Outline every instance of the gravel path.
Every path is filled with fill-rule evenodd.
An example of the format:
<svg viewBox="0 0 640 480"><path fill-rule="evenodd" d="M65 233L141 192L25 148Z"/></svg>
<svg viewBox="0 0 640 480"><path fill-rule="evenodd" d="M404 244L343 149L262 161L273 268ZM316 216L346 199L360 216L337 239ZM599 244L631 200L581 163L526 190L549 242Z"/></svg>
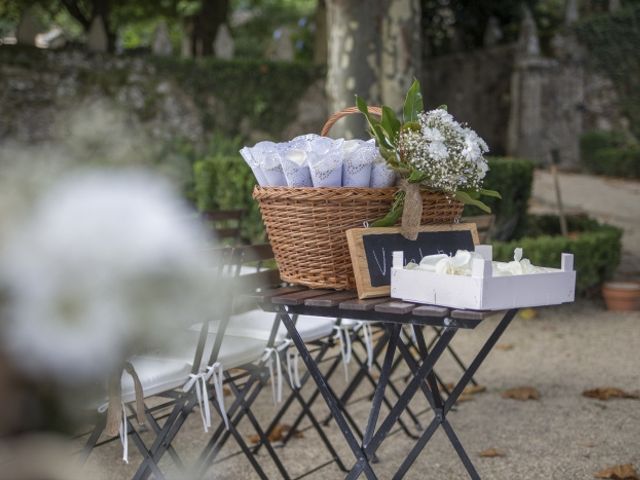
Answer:
<svg viewBox="0 0 640 480"><path fill-rule="evenodd" d="M640 401L631 399L601 401L583 397L582 392L587 389L610 386L632 391L640 391L640 312L621 314L604 311L600 304L582 302L572 305L538 310L537 318L527 320L517 317L498 344L511 349L494 350L477 375L478 381L488 389L460 405L449 417L483 479L589 479L599 470L619 464L632 463L640 471ZM465 478L463 467L440 430L405 478L412 479L450 479ZM278 451L292 474L299 474L329 458L315 434L308 432ZM94 452L88 465L87 478L128 479L140 458L133 451L130 466L122 465L120 447L117 441ZM414 442L401 432L386 440L379 452L380 462L374 467L382 480L390 477ZM454 340L456 350L469 361L498 320L494 317L487 320L474 331L460 332ZM199 421L199 415L195 411L177 442L178 451L188 459L196 456L206 438ZM216 466L208 478L223 479L257 478L244 457L238 456ZM504 389L530 385L540 392L540 400L519 401L501 398ZM255 411L265 424L274 411L269 391L263 391ZM352 458L335 425L331 424L326 431L345 459ZM331 465L307 477L311 479L344 478L339 469ZM445 381L454 381L459 371L450 360L438 368ZM350 410L364 426L368 403L363 400L350 406ZM506 456L494 458L481 458L478 453L489 448L500 449ZM279 478L269 461L260 454L270 478ZM341 372L332 379L337 389L343 388L343 377ZM249 436L250 426L242 425L243 432ZM414 404L417 410L424 408L424 401ZM427 411L422 417L426 422L431 416ZM324 411L319 402L314 410Z"/></svg>

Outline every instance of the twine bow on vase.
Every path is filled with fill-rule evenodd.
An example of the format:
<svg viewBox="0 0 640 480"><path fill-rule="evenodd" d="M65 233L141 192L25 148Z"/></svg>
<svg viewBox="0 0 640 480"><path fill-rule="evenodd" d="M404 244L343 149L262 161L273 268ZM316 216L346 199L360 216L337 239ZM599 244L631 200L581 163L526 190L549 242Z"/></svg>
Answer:
<svg viewBox="0 0 640 480"><path fill-rule="evenodd" d="M411 182L405 179L400 179L399 184L400 190L404 192L404 202L401 221L401 234L406 238L413 241L417 239L422 216L423 208L422 198L420 190L420 184Z"/></svg>

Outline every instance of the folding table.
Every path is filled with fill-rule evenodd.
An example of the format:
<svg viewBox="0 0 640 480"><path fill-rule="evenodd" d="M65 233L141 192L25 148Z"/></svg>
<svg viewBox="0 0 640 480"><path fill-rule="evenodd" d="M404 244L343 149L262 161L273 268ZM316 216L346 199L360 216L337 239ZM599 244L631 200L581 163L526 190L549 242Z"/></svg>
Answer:
<svg viewBox="0 0 640 480"><path fill-rule="evenodd" d="M287 287L261 292L252 296L265 311L279 313L282 320L355 458L355 462L346 478L354 479L364 474L368 480L377 478L372 465L376 452L418 390L424 395L434 413L432 421L420 435L414 446L407 454L393 478L398 480L403 477L439 427L443 429L471 478L476 479L480 478L470 459L447 418L448 413L518 311L514 309L502 313L502 318L448 396L444 400L433 370L436 363L459 329L475 329L488 315L498 313L467 310L459 310L395 301L389 297L361 300L353 292L353 298L345 300L345 292ZM292 316L296 314L346 318L379 322L387 332L379 341L386 343L386 351L378 383L374 392L366 428L361 443L346 420L340 401L328 383L296 330ZM396 352L402 357L413 374L397 402L378 426L378 422L385 389L388 384ZM406 324L413 326L421 358L417 362L400 336L401 327ZM431 349L427 347L421 326L439 326L441 334Z"/></svg>

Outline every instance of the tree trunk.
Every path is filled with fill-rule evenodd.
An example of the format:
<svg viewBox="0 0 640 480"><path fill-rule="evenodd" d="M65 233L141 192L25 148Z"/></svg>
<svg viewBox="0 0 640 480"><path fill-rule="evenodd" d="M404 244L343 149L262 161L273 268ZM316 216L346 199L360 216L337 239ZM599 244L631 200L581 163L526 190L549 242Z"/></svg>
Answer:
<svg viewBox="0 0 640 480"><path fill-rule="evenodd" d="M314 64L325 65L327 62L328 47L327 28L327 11L326 0L318 0L315 15L315 23L316 27L314 39Z"/></svg>
<svg viewBox="0 0 640 480"><path fill-rule="evenodd" d="M422 75L421 66L422 53L421 16L420 0L392 0L387 3L386 14L383 21L382 35L381 74L381 81L382 101L400 113L407 91L415 78L421 79Z"/></svg>
<svg viewBox="0 0 640 480"><path fill-rule="evenodd" d="M363 97L370 105L379 103L381 98L378 80L380 69L381 31L383 0L327 0L328 53L327 92L329 108L332 112L355 104L355 94ZM366 138L365 122L361 116L355 115L339 121L332 129L332 136Z"/></svg>

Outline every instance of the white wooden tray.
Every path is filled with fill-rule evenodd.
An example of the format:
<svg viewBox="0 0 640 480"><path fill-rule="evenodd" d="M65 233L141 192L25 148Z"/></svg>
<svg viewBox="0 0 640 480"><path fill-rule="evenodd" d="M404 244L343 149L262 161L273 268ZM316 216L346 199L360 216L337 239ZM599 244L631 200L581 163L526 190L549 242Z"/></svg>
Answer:
<svg viewBox="0 0 640 480"><path fill-rule="evenodd" d="M475 250L482 255L483 259L474 259L472 266L472 276L438 274L433 272L416 269L404 269L403 252L394 252L391 274L391 297L413 302L438 305L455 308L464 308L482 310L497 310L559 304L574 301L576 273L573 268L573 254L562 253L561 269L549 269L543 273L493 277L492 272L492 250L490 245L478 245Z"/></svg>

